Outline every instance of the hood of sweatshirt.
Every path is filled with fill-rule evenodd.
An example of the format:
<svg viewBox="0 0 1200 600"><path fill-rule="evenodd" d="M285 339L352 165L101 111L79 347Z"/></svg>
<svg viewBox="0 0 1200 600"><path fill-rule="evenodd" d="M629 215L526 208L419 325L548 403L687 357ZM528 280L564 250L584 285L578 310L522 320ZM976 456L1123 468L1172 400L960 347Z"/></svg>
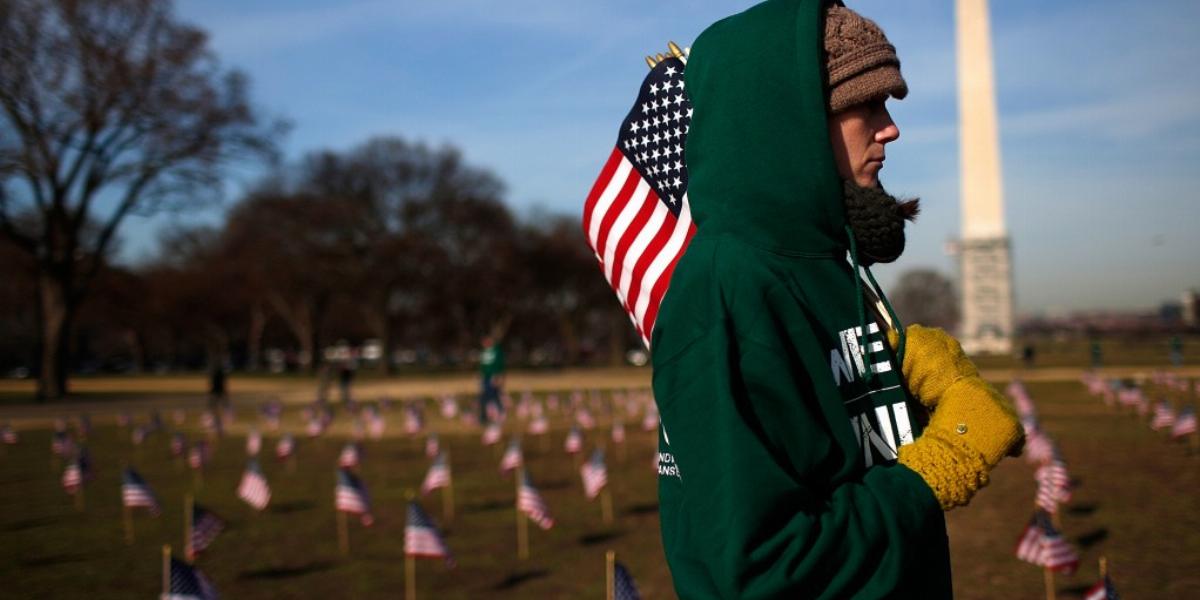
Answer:
<svg viewBox="0 0 1200 600"><path fill-rule="evenodd" d="M819 0L770 0L713 24L694 42L684 77L694 110L686 150L690 181L688 190L693 218L701 233L733 235L745 242L779 254L818 257L843 257L847 243L842 183L837 173L828 132L824 83L823 16L826 3Z"/></svg>

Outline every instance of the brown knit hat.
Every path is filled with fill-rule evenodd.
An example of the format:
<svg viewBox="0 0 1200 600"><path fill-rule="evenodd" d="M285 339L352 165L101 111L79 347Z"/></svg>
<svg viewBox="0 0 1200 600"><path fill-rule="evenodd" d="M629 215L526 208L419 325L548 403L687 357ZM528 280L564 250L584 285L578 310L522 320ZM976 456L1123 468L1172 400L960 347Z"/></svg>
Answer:
<svg viewBox="0 0 1200 600"><path fill-rule="evenodd" d="M908 89L900 71L900 63L895 50L877 24L845 6L829 6L826 14L824 44L830 92L829 105L830 112L835 113L862 102L889 96L902 99L907 95Z"/></svg>

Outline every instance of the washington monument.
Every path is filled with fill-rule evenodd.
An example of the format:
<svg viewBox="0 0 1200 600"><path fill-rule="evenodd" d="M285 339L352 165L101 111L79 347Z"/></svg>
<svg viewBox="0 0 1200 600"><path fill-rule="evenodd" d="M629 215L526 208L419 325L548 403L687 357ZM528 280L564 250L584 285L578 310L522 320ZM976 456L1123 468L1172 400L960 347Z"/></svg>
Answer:
<svg viewBox="0 0 1200 600"><path fill-rule="evenodd" d="M987 0L956 0L957 58L958 92L960 119L961 199L962 232L958 248L962 309L962 319L959 333L962 345L968 353L1011 353L1014 328L1011 250L1004 217L993 69Z"/></svg>

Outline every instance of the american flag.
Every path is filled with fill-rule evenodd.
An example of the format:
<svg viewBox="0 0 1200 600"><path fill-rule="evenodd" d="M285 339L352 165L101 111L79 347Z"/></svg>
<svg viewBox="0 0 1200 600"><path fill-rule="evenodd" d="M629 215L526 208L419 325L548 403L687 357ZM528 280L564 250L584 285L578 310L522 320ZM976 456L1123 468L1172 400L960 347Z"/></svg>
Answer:
<svg viewBox="0 0 1200 600"><path fill-rule="evenodd" d="M1150 425L1151 429L1155 431L1173 428L1176 417L1170 403L1164 399L1159 402L1155 409L1153 418Z"/></svg>
<svg viewBox="0 0 1200 600"><path fill-rule="evenodd" d="M1035 479L1038 485L1036 496L1036 505L1050 513L1057 513L1058 505L1069 501L1071 497L1070 478L1065 462L1060 458L1056 458L1050 462L1038 468L1035 473Z"/></svg>
<svg viewBox="0 0 1200 600"><path fill-rule="evenodd" d="M76 458L69 463L64 470L61 481L63 487L67 494L74 495L79 491L83 484L84 476L80 458Z"/></svg>
<svg viewBox="0 0 1200 600"><path fill-rule="evenodd" d="M211 511L194 503L192 513L191 547L192 559L197 554L207 549L212 542L225 528L225 521Z"/></svg>
<svg viewBox="0 0 1200 600"><path fill-rule="evenodd" d="M251 429L246 438L246 449L247 455L253 457L258 455L261 449L262 441L262 434L256 429Z"/></svg>
<svg viewBox="0 0 1200 600"><path fill-rule="evenodd" d="M439 453L430 467L421 485L421 493L424 495L435 489L446 487L451 484L451 470L444 453Z"/></svg>
<svg viewBox="0 0 1200 600"><path fill-rule="evenodd" d="M532 435L543 435L549 431L549 421L545 415L538 415L531 420L528 427L528 433Z"/></svg>
<svg viewBox="0 0 1200 600"><path fill-rule="evenodd" d="M1197 429L1197 419L1195 410L1193 406L1188 406L1182 410L1176 420L1172 430L1172 437L1177 438L1196 433Z"/></svg>
<svg viewBox="0 0 1200 600"><path fill-rule="evenodd" d="M1085 592L1083 600L1121 600L1110 578L1106 574L1103 578Z"/></svg>
<svg viewBox="0 0 1200 600"><path fill-rule="evenodd" d="M531 482L527 471L522 471L522 479L517 498L517 509L526 515L543 530L551 529L555 523L543 498Z"/></svg>
<svg viewBox="0 0 1200 600"><path fill-rule="evenodd" d="M18 434L11 426L11 425L7 423L0 428L0 441L8 445L14 445L18 443Z"/></svg>
<svg viewBox="0 0 1200 600"><path fill-rule="evenodd" d="M586 496L590 499L594 499L607 484L607 470L604 458L604 451L598 448L593 453L590 459L581 467L580 471L583 481Z"/></svg>
<svg viewBox="0 0 1200 600"><path fill-rule="evenodd" d="M570 454L576 454L581 452L583 444L581 431L579 430L578 426L573 426L565 439L564 446L565 451Z"/></svg>
<svg viewBox="0 0 1200 600"><path fill-rule="evenodd" d="M502 457L500 464L500 470L505 473L515 470L523 465L523 454L519 440L513 438L508 445L505 452Z"/></svg>
<svg viewBox="0 0 1200 600"><path fill-rule="evenodd" d="M116 418L116 422L118 426L123 428L128 426L132 423L132 418L128 411L120 411Z"/></svg>
<svg viewBox="0 0 1200 600"><path fill-rule="evenodd" d="M454 562L453 558L440 533L430 518L416 502L410 501L407 508L407 520L405 530L405 555L421 558L443 558L447 564L452 566Z"/></svg>
<svg viewBox="0 0 1200 600"><path fill-rule="evenodd" d="M614 565L614 600L639 600L641 598L632 576L628 571L623 564L617 561Z"/></svg>
<svg viewBox="0 0 1200 600"><path fill-rule="evenodd" d="M616 419L618 420L614 420L611 433L613 442L619 444L625 442L625 426L622 420Z"/></svg>
<svg viewBox="0 0 1200 600"><path fill-rule="evenodd" d="M576 422L585 430L592 430L595 426L595 419L586 408L580 408L576 413L575 418Z"/></svg>
<svg viewBox="0 0 1200 600"><path fill-rule="evenodd" d="M175 409L172 413L173 423L178 426L183 425L186 421L186 411L183 409Z"/></svg>
<svg viewBox="0 0 1200 600"><path fill-rule="evenodd" d="M92 431L90 417L86 414L80 414L77 419L77 428L81 438L87 438Z"/></svg>
<svg viewBox="0 0 1200 600"><path fill-rule="evenodd" d="M648 405L642 421L642 427L643 431L653 431L657 429L659 424L659 418L656 406L653 404Z"/></svg>
<svg viewBox="0 0 1200 600"><path fill-rule="evenodd" d="M1043 511L1037 511L1018 540L1015 552L1018 559L1062 573L1072 573L1078 565L1079 559L1074 550L1053 525L1048 514Z"/></svg>
<svg viewBox="0 0 1200 600"><path fill-rule="evenodd" d="M441 399L440 406L440 413L443 418L448 419L453 419L458 416L459 408L457 401L454 396L446 396Z"/></svg>
<svg viewBox="0 0 1200 600"><path fill-rule="evenodd" d="M261 471L257 459L249 459L237 490L238 497L257 510L261 511L268 505L271 495L271 491L267 481Z"/></svg>
<svg viewBox="0 0 1200 600"><path fill-rule="evenodd" d="M188 453L188 463L190 468L196 470L203 468L208 463L210 452L209 446L206 441L202 440L192 445Z"/></svg>
<svg viewBox="0 0 1200 600"><path fill-rule="evenodd" d="M276 445L276 457L281 460L288 458L293 454L295 448L294 437L290 434L284 434L278 441Z"/></svg>
<svg viewBox="0 0 1200 600"><path fill-rule="evenodd" d="M52 434L51 449L53 454L61 456L65 456L70 450L72 446L69 434L64 430L62 431L56 431Z"/></svg>
<svg viewBox="0 0 1200 600"><path fill-rule="evenodd" d="M338 466L344 468L350 468L358 466L360 462L360 450L358 444L354 442L347 442L344 446L339 456L338 462Z"/></svg>
<svg viewBox="0 0 1200 600"><path fill-rule="evenodd" d="M323 433L325 425L322 419L313 416L308 422L306 426L306 433L311 439L319 436Z"/></svg>
<svg viewBox="0 0 1200 600"><path fill-rule="evenodd" d="M693 110L684 88L685 59L670 57L653 67L642 84L635 104L622 123L616 144L586 200L583 216L584 232L606 278L633 322L647 347L660 304L675 266L695 232L687 196L688 176L683 154Z"/></svg>
<svg viewBox="0 0 1200 600"><path fill-rule="evenodd" d="M482 443L489 446L497 443L500 441L502 434L502 430L499 424L493 422L488 424L484 430L482 436ZM495 405L488 405L490 407Z"/></svg>
<svg viewBox="0 0 1200 600"><path fill-rule="evenodd" d="M437 456L440 451L440 443L438 435L432 432L427 437L425 443L425 452L426 456L431 458Z"/></svg>
<svg viewBox="0 0 1200 600"><path fill-rule="evenodd" d="M148 434L147 427L139 426L133 429L131 433L131 442L136 445L141 445L144 441Z"/></svg>
<svg viewBox="0 0 1200 600"><path fill-rule="evenodd" d="M165 596L165 600L216 600L218 596L215 589L198 569L172 557L170 561L170 579L169 592Z"/></svg>
<svg viewBox="0 0 1200 600"><path fill-rule="evenodd" d="M1041 464L1053 459L1055 452L1054 444L1050 437L1034 425L1031 431L1027 427L1027 433L1025 451L1025 455L1027 462L1034 464Z"/></svg>
<svg viewBox="0 0 1200 600"><path fill-rule="evenodd" d="M127 468L123 473L122 494L122 502L125 507L136 508L140 507L147 508L151 515L157 516L161 513L157 497L142 477L132 469Z"/></svg>
<svg viewBox="0 0 1200 600"><path fill-rule="evenodd" d="M420 432L423 427L423 417L419 409L414 405L409 405L405 411L404 432L409 435L414 435Z"/></svg>
<svg viewBox="0 0 1200 600"><path fill-rule="evenodd" d="M174 432L170 442L170 452L173 457L181 457L186 449L186 437L181 432Z"/></svg>
<svg viewBox="0 0 1200 600"><path fill-rule="evenodd" d="M360 515L362 524L366 526L372 525L374 520L371 510L369 497L364 484L352 473L345 469L338 469L337 484L335 490L335 504L336 510L352 514Z"/></svg>

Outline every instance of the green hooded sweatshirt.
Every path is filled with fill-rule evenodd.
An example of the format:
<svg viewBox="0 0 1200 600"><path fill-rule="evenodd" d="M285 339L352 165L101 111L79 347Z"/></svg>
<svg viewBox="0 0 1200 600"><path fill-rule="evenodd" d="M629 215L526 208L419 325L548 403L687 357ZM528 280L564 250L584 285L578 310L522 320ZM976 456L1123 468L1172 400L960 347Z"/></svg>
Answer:
<svg viewBox="0 0 1200 600"><path fill-rule="evenodd" d="M653 386L662 421L659 436L659 485L663 544L680 598L946 598L952 595L945 520L935 496L918 474L895 462L897 448L919 434L921 418L900 379L893 354L874 319L862 337L860 291L849 263L842 190L828 138L823 80L823 3L819 0L771 0L710 26L694 44L684 77L695 110L686 149L691 209L698 231L674 273L652 336Z"/></svg>

